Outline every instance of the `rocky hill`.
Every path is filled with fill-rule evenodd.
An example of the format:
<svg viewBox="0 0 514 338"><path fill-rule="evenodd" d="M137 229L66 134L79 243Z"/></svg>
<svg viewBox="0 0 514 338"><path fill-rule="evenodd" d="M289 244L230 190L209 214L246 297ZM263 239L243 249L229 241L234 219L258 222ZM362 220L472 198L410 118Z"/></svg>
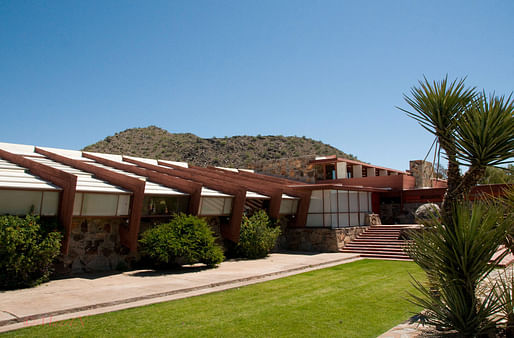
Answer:
<svg viewBox="0 0 514 338"><path fill-rule="evenodd" d="M202 138L190 133L180 133L174 134L155 126L151 126L144 128L134 128L125 130L96 143L85 147L83 150L87 151L129 155L144 157L187 162L199 166L206 166L211 165L244 168L258 160L283 158L310 155L336 155L347 158L356 159L353 155L345 153L329 145L305 137L287 136L237 136L221 138Z"/></svg>

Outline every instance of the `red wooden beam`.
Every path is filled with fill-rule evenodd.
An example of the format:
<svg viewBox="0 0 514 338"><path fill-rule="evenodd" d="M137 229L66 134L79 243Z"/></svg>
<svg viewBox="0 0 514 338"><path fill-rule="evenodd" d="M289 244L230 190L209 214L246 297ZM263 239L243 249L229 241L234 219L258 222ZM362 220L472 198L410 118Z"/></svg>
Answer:
<svg viewBox="0 0 514 338"><path fill-rule="evenodd" d="M76 189L77 176L63 171L37 162L24 157L24 156L6 151L0 149L0 157L27 169L33 174L38 176L62 188L62 191L60 197L58 218L65 231L61 247L62 254L68 254L73 213L73 208Z"/></svg>
<svg viewBox="0 0 514 338"><path fill-rule="evenodd" d="M151 181L189 194L190 198L188 212L193 215L198 215L202 188L202 184L174 176L171 176L167 174L157 172L149 169L116 161L111 160L85 152L82 152L82 156L93 160L107 166L146 177Z"/></svg>
<svg viewBox="0 0 514 338"><path fill-rule="evenodd" d="M144 168L167 174L169 175L191 180L203 184L205 187L223 192L234 196L230 220L228 226L223 226L221 229L221 233L223 237L234 242L238 242L240 229L246 198L246 189L233 184L228 184L223 181L210 178L199 174L182 167L158 161L162 166L150 164L142 161L136 160L131 158L123 157L124 161L135 164Z"/></svg>
<svg viewBox="0 0 514 338"><path fill-rule="evenodd" d="M137 242L138 238L142 211L145 185L145 181L126 175L121 174L113 171L95 166L82 161L66 157L40 148L36 147L35 152L42 154L50 159L84 171L92 174L98 178L129 190L133 193L130 206L129 228L127 231L124 227L120 227L120 241L129 248L132 253L137 252Z"/></svg>
<svg viewBox="0 0 514 338"><path fill-rule="evenodd" d="M263 184L262 180L258 182L257 181L239 176L235 173L230 171L220 172L211 168L212 167L206 168L198 167L194 166L189 169L196 171L199 175L203 175L217 179L220 179L229 183L234 183L248 190L256 192L270 197L269 216L278 220L280 213L280 207L282 200L282 195L283 191L280 187Z"/></svg>

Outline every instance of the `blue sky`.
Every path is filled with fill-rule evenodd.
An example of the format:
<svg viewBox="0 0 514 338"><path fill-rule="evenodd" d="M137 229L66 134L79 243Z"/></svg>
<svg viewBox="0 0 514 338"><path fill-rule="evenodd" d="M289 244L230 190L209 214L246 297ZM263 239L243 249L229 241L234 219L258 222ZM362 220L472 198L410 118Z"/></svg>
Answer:
<svg viewBox="0 0 514 338"><path fill-rule="evenodd" d="M287 1L283 0L263 1L238 0L234 1L8 1L0 0L0 141L75 149L81 148L127 128L156 125L172 132L190 132L203 137L242 135L290 135L305 136L328 143L367 162L405 170L410 159L423 159L433 138L394 106L406 107L402 96L424 76L433 80L466 76L468 85L502 94L512 93L514 74L514 1Z"/></svg>

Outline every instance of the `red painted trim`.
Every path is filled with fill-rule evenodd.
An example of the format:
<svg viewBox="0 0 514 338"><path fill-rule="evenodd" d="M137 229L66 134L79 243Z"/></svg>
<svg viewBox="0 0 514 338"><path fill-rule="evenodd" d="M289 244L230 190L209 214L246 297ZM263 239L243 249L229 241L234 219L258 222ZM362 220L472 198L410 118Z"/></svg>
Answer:
<svg viewBox="0 0 514 338"><path fill-rule="evenodd" d="M60 195L59 209L58 218L65 231L62 243L61 250L63 254L68 254L73 214L73 209L76 187L77 177L71 174L44 164L39 163L24 157L24 156L16 154L0 149L0 157L6 160L28 169L33 174L60 187L62 191Z"/></svg>
<svg viewBox="0 0 514 338"><path fill-rule="evenodd" d="M163 162L157 161L163 166L154 165L133 159L124 157L123 160L127 162L135 164L142 167L173 176L194 181L199 183L208 188L220 191L227 194L234 196L231 214L229 224L226 226L222 226L221 233L223 237L237 243L239 239L239 234L246 198L246 189L243 188L234 184L228 184L221 180L213 179L197 173L186 168Z"/></svg>
<svg viewBox="0 0 514 338"><path fill-rule="evenodd" d="M125 175L78 160L66 157L37 147L35 147L35 152L44 155L50 159L59 162L95 175L98 178L131 191L133 193L130 206L129 229L120 228L120 237L121 243L127 246L133 254L137 251L137 247L140 224L140 220L142 211L145 185L145 181L126 175Z"/></svg>
<svg viewBox="0 0 514 338"><path fill-rule="evenodd" d="M194 182L177 177L171 176L167 174L161 173L142 167L118 162L103 158L86 152L82 152L82 156L93 160L107 166L146 177L151 181L189 194L190 198L188 210L191 215L198 215L201 195L202 184Z"/></svg>

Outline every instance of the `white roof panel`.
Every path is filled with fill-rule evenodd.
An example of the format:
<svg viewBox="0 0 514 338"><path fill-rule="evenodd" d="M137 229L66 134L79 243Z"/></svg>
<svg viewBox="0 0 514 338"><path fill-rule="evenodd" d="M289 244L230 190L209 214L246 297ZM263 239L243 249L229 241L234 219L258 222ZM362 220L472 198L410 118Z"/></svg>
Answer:
<svg viewBox="0 0 514 338"><path fill-rule="evenodd" d="M38 147L40 148L47 151L69 158L77 160L89 161L93 161L92 160L82 157L82 152L77 150L72 150L56 148L44 147Z"/></svg>
<svg viewBox="0 0 514 338"><path fill-rule="evenodd" d="M41 190L62 190L60 188L47 181L42 179L39 177L29 173L23 168L13 163L0 159L0 188L18 189Z"/></svg>
<svg viewBox="0 0 514 338"><path fill-rule="evenodd" d="M10 143L4 143L0 142L0 149L13 153L20 155L26 155L42 157L43 156L39 154L34 152L35 150L35 146L31 145L14 144Z"/></svg>
<svg viewBox="0 0 514 338"><path fill-rule="evenodd" d="M188 163L186 162L181 162L165 160L160 160L161 162L171 164L176 166L185 167L183 168L188 168Z"/></svg>
<svg viewBox="0 0 514 338"><path fill-rule="evenodd" d="M296 200L300 200L299 199L298 197L291 196L286 194L282 194L282 199Z"/></svg>
<svg viewBox="0 0 514 338"><path fill-rule="evenodd" d="M270 199L270 197L265 195L262 195L258 193L251 191L247 191L246 194L246 198L253 199Z"/></svg>
<svg viewBox="0 0 514 338"><path fill-rule="evenodd" d="M151 159L138 157L130 156L123 156L121 157L135 160L149 164L156 165L158 165L158 161L155 159ZM125 162L123 163L129 163L127 162L123 161Z"/></svg>
<svg viewBox="0 0 514 338"><path fill-rule="evenodd" d="M204 197L234 197L231 195L225 194L221 192L204 187L202 187L201 196Z"/></svg>
<svg viewBox="0 0 514 338"><path fill-rule="evenodd" d="M52 160L47 158L31 158L35 161L77 176L77 191L82 192L93 192L116 193L130 193L130 192L120 187L99 179L93 177L93 174L83 171L61 163Z"/></svg>

